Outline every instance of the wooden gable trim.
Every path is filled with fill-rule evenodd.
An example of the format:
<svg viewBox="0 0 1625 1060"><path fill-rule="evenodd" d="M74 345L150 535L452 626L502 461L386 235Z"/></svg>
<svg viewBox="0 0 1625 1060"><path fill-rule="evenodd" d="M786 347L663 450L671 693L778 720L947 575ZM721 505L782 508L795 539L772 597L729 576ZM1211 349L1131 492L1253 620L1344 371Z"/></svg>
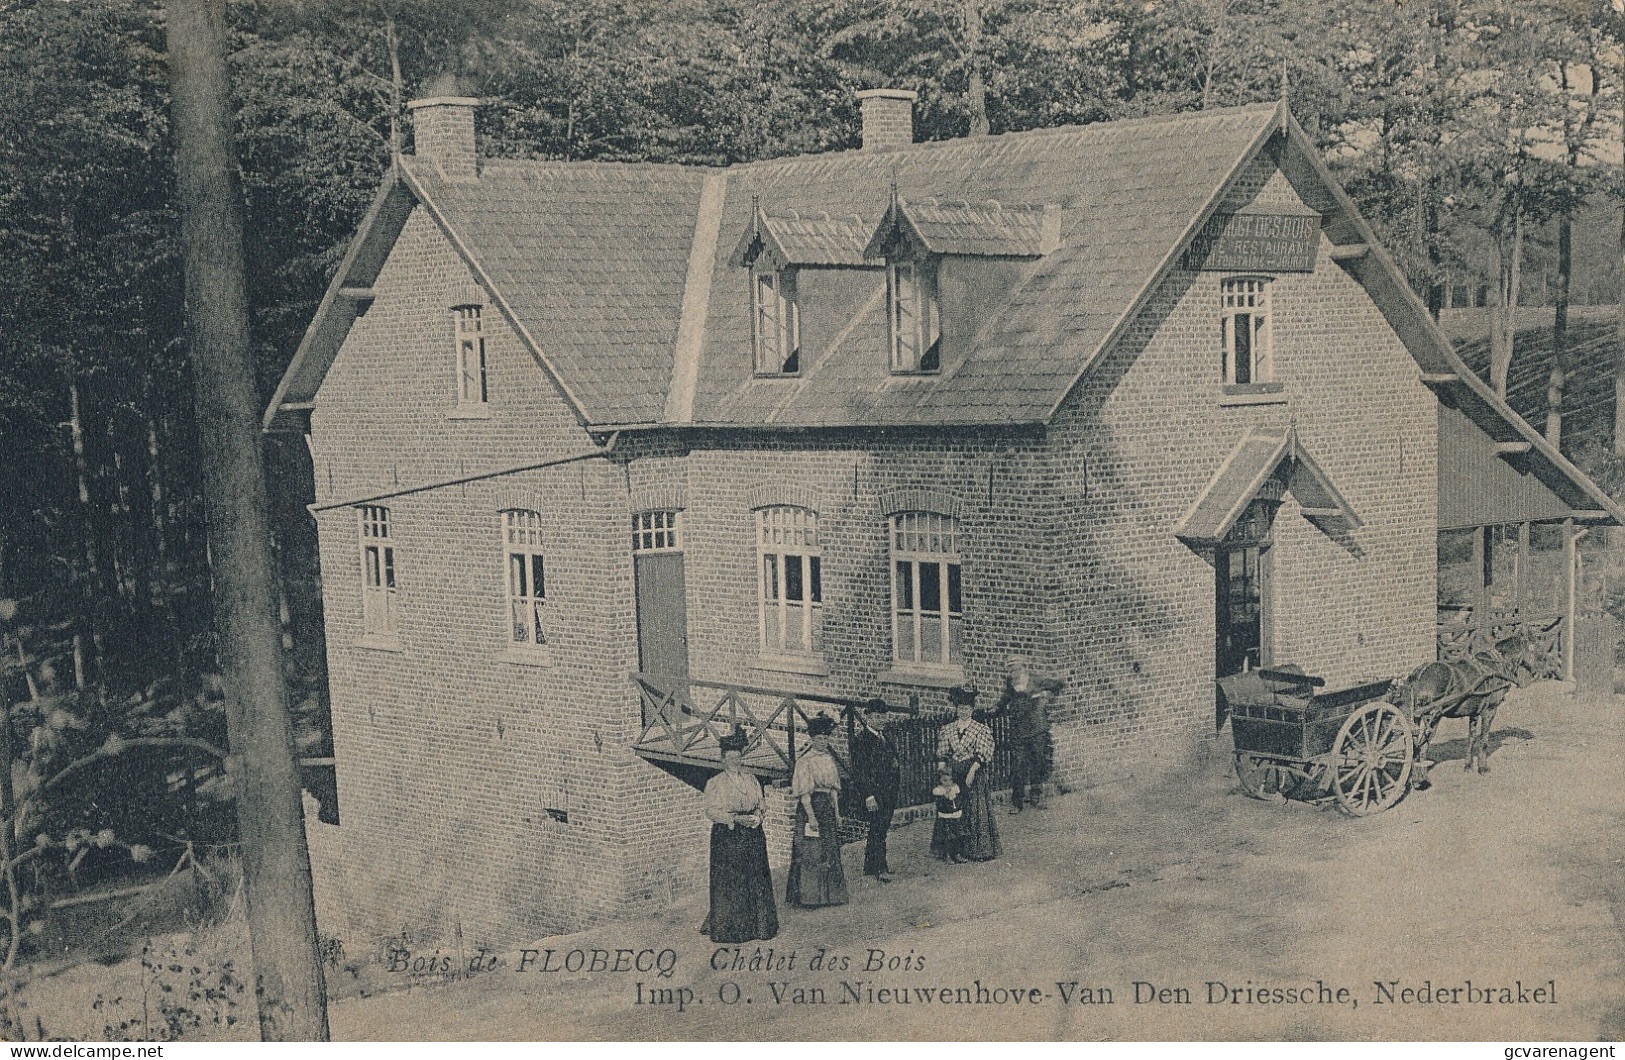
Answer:
<svg viewBox="0 0 1625 1060"><path fill-rule="evenodd" d="M360 311L371 302L356 295L370 291L417 202L413 189L404 180L399 165L390 168L286 369L262 417L262 429L268 432L308 428L308 423L284 415L288 411L301 411L312 405L317 392Z"/></svg>

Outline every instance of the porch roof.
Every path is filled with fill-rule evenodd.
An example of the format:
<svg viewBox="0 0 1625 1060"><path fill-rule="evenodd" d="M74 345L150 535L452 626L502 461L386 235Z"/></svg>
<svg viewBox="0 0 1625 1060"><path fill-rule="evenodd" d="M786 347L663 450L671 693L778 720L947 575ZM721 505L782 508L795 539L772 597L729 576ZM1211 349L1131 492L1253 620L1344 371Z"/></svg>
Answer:
<svg viewBox="0 0 1625 1060"><path fill-rule="evenodd" d="M1189 544L1207 547L1224 540L1266 483L1284 463L1289 465L1286 487L1298 501L1304 516L1314 521L1330 521L1348 530L1360 528L1362 522L1320 465L1305 450L1292 427L1251 428L1245 433L1182 519L1175 533Z"/></svg>

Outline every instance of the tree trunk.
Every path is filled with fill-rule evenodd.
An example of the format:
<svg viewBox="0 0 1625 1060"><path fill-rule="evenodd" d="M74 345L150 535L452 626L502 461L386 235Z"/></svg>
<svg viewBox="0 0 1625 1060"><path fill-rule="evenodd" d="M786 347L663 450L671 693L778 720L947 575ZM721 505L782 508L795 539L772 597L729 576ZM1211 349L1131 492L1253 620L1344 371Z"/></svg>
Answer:
<svg viewBox="0 0 1625 1060"><path fill-rule="evenodd" d="M986 106L986 91L982 68L981 42L982 28L982 15L979 0L964 0L964 14L966 38L965 54L968 72L967 102L970 116L969 136L986 136L990 130Z"/></svg>
<svg viewBox="0 0 1625 1060"><path fill-rule="evenodd" d="M1616 454L1625 455L1625 204L1622 204L1621 224L1618 246L1618 259L1621 265L1620 274L1621 288L1619 302L1613 363L1614 371L1614 411L1613 424L1614 432L1613 449ZM1625 49L1621 50L1620 80L1622 104L1625 104ZM1625 169L1625 141L1622 141L1621 162ZM1625 105L1622 105L1622 122L1625 122Z"/></svg>
<svg viewBox="0 0 1625 1060"><path fill-rule="evenodd" d="M1430 269L1430 277L1427 292L1427 309L1434 321L1438 322L1445 300L1445 284L1441 278L1443 270L1443 256L1439 241L1439 214L1437 198L1431 179L1424 183L1423 192L1425 199L1423 211L1423 226L1425 247Z"/></svg>
<svg viewBox="0 0 1625 1060"><path fill-rule="evenodd" d="M261 1040L327 1040L329 1036L301 799L280 650L259 431L259 403L250 353L241 225L241 191L233 146L225 47L225 0L170 0L166 5L176 169L186 293L188 345L193 368L220 661L225 683L231 773L234 779Z"/></svg>
<svg viewBox="0 0 1625 1060"><path fill-rule="evenodd" d="M1491 336L1490 383L1498 397L1505 398L1516 333L1518 302L1520 296L1523 219L1520 202L1515 199L1512 205L1511 234L1501 240L1497 298Z"/></svg>
<svg viewBox="0 0 1625 1060"><path fill-rule="evenodd" d="M1548 381L1547 400L1546 437L1554 447L1561 448L1562 425L1567 381L1573 368L1571 355L1567 343L1567 333L1572 265L1572 215L1566 208L1559 219L1556 303L1552 335L1553 357Z"/></svg>

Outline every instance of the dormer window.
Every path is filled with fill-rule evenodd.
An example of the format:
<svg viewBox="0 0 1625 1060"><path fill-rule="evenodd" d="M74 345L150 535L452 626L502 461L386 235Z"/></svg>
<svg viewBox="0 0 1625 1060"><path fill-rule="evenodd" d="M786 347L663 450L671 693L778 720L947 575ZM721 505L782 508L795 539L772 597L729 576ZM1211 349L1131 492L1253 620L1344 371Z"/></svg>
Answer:
<svg viewBox="0 0 1625 1060"><path fill-rule="evenodd" d="M458 383L458 407L463 409L484 407L488 401L487 382L487 369L484 338L482 330L481 305L464 305L453 308L455 340L456 371Z"/></svg>
<svg viewBox="0 0 1625 1060"><path fill-rule="evenodd" d="M755 371L759 375L796 375L799 371L800 336L797 297L796 271L790 268L774 269L762 263L751 271L751 290Z"/></svg>
<svg viewBox="0 0 1625 1060"><path fill-rule="evenodd" d="M1244 276L1224 279L1220 283L1222 371L1223 384L1231 386L1245 386L1272 381L1270 282L1268 277Z"/></svg>
<svg viewBox="0 0 1625 1060"><path fill-rule="evenodd" d="M940 320L934 263L903 260L888 262L887 273L891 358L891 370L895 373L931 373L940 370Z"/></svg>

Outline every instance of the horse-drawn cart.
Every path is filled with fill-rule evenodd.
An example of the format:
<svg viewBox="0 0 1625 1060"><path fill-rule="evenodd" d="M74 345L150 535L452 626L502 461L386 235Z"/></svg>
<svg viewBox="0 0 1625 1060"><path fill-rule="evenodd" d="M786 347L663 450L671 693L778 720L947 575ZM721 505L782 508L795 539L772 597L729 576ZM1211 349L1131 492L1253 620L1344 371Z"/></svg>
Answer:
<svg viewBox="0 0 1625 1060"><path fill-rule="evenodd" d="M1346 813L1361 816L1387 809L1399 801L1408 789L1415 760L1416 742L1412 718L1384 699L1394 685L1390 680L1372 681L1324 693L1325 680L1287 668L1260 670L1220 679L1219 686L1227 702L1234 741L1236 775L1247 794L1260 799L1308 792L1313 797L1333 798Z"/></svg>

